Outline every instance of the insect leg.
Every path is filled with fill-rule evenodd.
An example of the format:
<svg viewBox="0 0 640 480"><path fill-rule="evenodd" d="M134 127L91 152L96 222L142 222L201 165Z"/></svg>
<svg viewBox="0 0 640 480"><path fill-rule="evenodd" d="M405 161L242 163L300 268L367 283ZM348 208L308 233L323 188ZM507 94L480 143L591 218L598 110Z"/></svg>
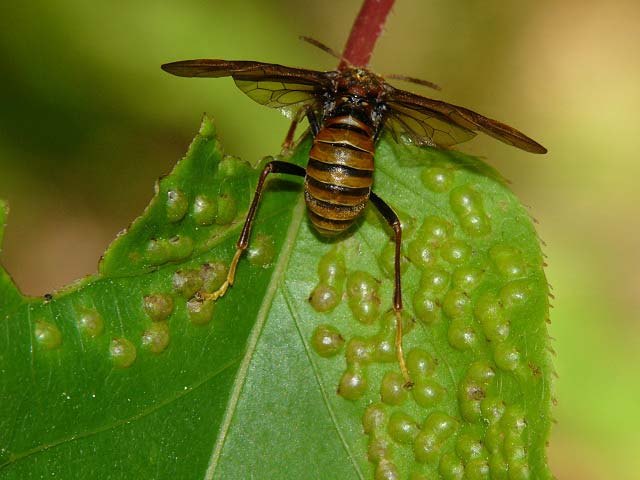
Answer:
<svg viewBox="0 0 640 480"><path fill-rule="evenodd" d="M401 223L397 215L390 206L373 192L369 195L371 201L394 231L395 237L394 288L393 306L396 318L396 338L395 342L398 362L405 381L405 388L411 388L413 384L408 373L404 356L402 344L403 335L402 328L402 315L403 305L402 301L401 278L400 262L401 258L401 244L402 232Z"/></svg>
<svg viewBox="0 0 640 480"><path fill-rule="evenodd" d="M247 249L252 226L267 176L271 173L282 173L300 176L305 176L305 169L292 163L281 161L272 161L265 166L262 171L241 233L236 245L236 251L230 265L226 280L219 289L212 293L198 292L198 297L202 299L215 300L224 295L229 287L233 285L235 277L237 265L242 253Z"/></svg>
<svg viewBox="0 0 640 480"><path fill-rule="evenodd" d="M298 111L293 119L282 146L282 151L288 151L293 144L296 127L302 120L306 116L309 123L312 134L315 137L318 133L320 129L319 123L314 111L310 105L305 105Z"/></svg>

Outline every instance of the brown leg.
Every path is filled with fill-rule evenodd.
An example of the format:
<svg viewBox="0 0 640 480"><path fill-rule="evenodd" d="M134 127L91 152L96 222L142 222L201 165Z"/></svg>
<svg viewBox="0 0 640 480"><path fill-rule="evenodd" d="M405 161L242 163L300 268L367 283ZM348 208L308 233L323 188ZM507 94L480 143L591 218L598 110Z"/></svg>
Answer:
<svg viewBox="0 0 640 480"><path fill-rule="evenodd" d="M197 292L199 297L206 300L215 300L223 296L227 290L234 282L237 265L242 253L247 249L252 226L267 176L271 173L282 173L300 176L305 176L305 169L297 165L288 162L278 161L272 161L267 164L262 171L255 191L254 196L241 233L236 245L237 245L236 251L230 265L226 280L220 288L213 293Z"/></svg>
<svg viewBox="0 0 640 480"><path fill-rule="evenodd" d="M411 388L413 384L408 373L404 356L402 344L403 335L402 328L402 319L401 315L403 310L401 284L401 272L400 268L401 252L401 224L399 218L389 205L374 193L372 192L370 196L371 201L394 231L395 237L394 288L393 306L396 317L396 347L397 357L405 382L405 388Z"/></svg>
<svg viewBox="0 0 640 480"><path fill-rule="evenodd" d="M285 152L289 151L293 144L295 131L299 122L306 116L308 120L312 134L315 137L319 131L319 123L311 106L306 105L298 111L293 119L282 145L282 150Z"/></svg>

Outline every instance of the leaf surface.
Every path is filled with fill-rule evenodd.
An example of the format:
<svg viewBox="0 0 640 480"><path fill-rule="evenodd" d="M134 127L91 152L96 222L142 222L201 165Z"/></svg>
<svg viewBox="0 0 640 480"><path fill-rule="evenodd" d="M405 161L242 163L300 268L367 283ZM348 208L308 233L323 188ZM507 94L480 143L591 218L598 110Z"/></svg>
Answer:
<svg viewBox="0 0 640 480"><path fill-rule="evenodd" d="M263 196L248 251L240 262L235 284L217 303L195 301L195 291L216 289L231 258L261 168L223 154L212 123L206 117L198 136L171 174L161 179L148 209L107 249L96 274L58 292L50 299L23 297L4 270L0 271L0 396L0 476L9 480L54 475L60 478L333 479L405 478L536 479L551 478L546 462L545 445L550 427L551 375L547 333L548 293L538 239L529 217L496 172L478 160L459 153L399 145L384 136L376 151L375 191L397 211L404 225L403 280L405 311L404 347L415 388L403 389L394 350L395 325L391 309L393 247L388 226L371 204L354 230L334 241L317 236L306 217L300 178L273 178ZM304 166L311 143L307 138L289 160ZM5 224L6 208L0 205L0 227Z"/></svg>

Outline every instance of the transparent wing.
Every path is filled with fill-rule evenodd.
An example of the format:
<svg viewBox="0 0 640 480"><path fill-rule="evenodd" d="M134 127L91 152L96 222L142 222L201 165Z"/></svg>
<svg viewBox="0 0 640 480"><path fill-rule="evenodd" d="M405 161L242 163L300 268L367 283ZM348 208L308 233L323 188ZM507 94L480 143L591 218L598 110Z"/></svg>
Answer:
<svg viewBox="0 0 640 480"><path fill-rule="evenodd" d="M249 61L234 61L205 59L174 62L162 66L163 70L178 76L193 77L216 77L231 76L234 80L239 89L255 101L266 106L279 109L288 116L295 114L302 106L309 105L316 110L320 107L320 97L333 86L329 77L330 72L325 72L287 67L281 65Z"/></svg>
<svg viewBox="0 0 640 480"><path fill-rule="evenodd" d="M401 141L407 137L412 144L432 146L447 147L470 140L476 135L473 131L454 123L447 117L432 110L410 106L395 102L387 102L390 112L384 125L390 130L396 141Z"/></svg>
<svg viewBox="0 0 640 480"><path fill-rule="evenodd" d="M443 102L423 97L402 90L394 89L389 94L387 104L389 108L388 119L386 124L396 136L400 133L407 133L413 142L424 145L451 146L471 139L479 131L489 135L505 143L532 153L547 153L546 148L514 128L495 120L490 119L468 109Z"/></svg>
<svg viewBox="0 0 640 480"><path fill-rule="evenodd" d="M250 80L240 79L233 76L237 87L253 100L268 107L280 109L282 113L291 118L305 105L309 105L316 111L320 108L319 93L316 86L311 85L295 84L277 80Z"/></svg>

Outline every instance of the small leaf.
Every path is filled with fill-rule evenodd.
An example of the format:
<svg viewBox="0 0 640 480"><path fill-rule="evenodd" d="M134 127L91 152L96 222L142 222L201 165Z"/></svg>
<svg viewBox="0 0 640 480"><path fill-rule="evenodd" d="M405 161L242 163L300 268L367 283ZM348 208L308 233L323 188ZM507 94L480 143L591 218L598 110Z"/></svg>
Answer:
<svg viewBox="0 0 640 480"><path fill-rule="evenodd" d="M334 241L318 237L306 216L300 178L274 178L263 194L248 253L240 260L235 285L217 302L197 300L196 291L214 291L224 277L261 169L222 153L212 122L205 118L199 135L171 174L158 182L156 195L142 216L112 243L101 261L99 273L42 300L21 296L4 270L0 270L0 313L4 332L0 339L0 471L7 480L54 475L59 478L320 478L324 479L423 478L552 478L546 463L545 445L550 427L551 375L546 320L548 315L547 288L539 243L529 217L497 173L478 160L456 152L402 146L383 136L376 150L375 191L399 213L404 227L403 255L404 350L415 387L405 390L394 350L395 316L390 312L393 286L390 264L391 231L372 205L350 233ZM290 160L304 166L311 143L306 138ZM0 239L7 210L0 203Z"/></svg>

